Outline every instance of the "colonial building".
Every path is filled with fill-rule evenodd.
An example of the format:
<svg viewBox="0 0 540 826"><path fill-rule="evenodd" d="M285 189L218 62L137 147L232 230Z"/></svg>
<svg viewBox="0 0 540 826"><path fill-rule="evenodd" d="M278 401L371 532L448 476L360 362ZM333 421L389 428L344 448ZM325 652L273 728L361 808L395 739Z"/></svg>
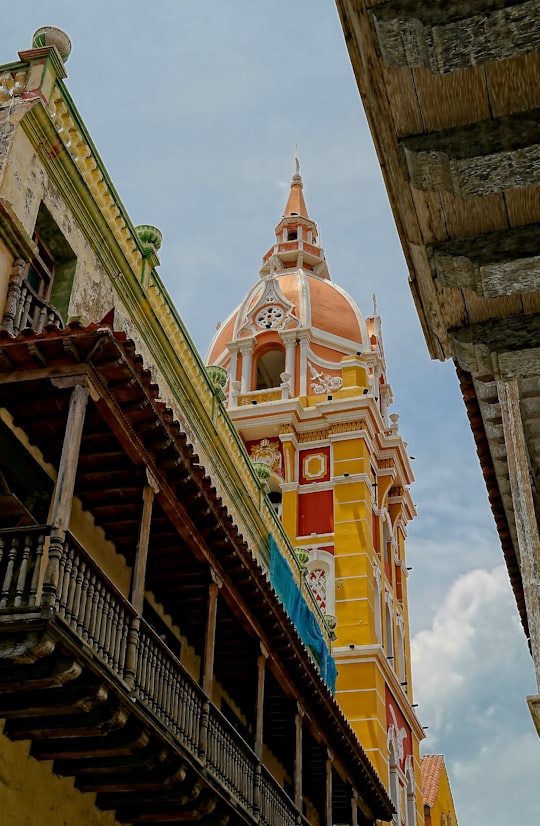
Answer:
<svg viewBox="0 0 540 826"><path fill-rule="evenodd" d="M453 800L443 755L424 755L421 762L424 810L425 826L458 826Z"/></svg>
<svg viewBox="0 0 540 826"><path fill-rule="evenodd" d="M417 0L337 0L347 45L379 159L410 274L410 285L431 357L454 360L516 600L540 685L540 484L540 175L539 171L540 43L540 3L536 0L456 0L446 3ZM540 694L527 698L540 734Z"/></svg>
<svg viewBox="0 0 540 826"><path fill-rule="evenodd" d="M413 478L406 446L399 433L398 414L391 413L392 393L387 378L379 315L363 316L354 300L331 280L315 222L308 215L298 161L284 213L275 230L275 242L264 256L259 278L240 305L219 328L207 356L208 363L223 370L228 411L253 460L268 481L269 494L302 567L304 593L312 592L329 630L335 632L333 649L338 673L335 696L388 788L397 811L396 823L412 825L423 821L418 741L424 736L412 705L405 544L408 521L416 515L409 488Z"/></svg>
<svg viewBox="0 0 540 826"><path fill-rule="evenodd" d="M328 626L313 619L322 613L312 591L300 591L302 568L224 407L216 373L206 372L156 272L161 235L153 226L133 227L63 81L71 43L65 34L49 27L36 33L32 46L0 70L0 538L0 810L11 826L40 822L49 824L180 823L354 826L392 819L392 804L378 775L332 695L333 664ZM373 465L381 488L395 477L395 492L377 505L376 524L382 523L381 507L396 508L388 568L380 572L381 589L388 589L392 634L397 634L398 583L402 525L406 520L408 470L397 435L390 434L382 468ZM345 384L352 389L368 368L354 356ZM396 678L387 685L401 708L406 700ZM305 471L320 478L315 457Z"/></svg>

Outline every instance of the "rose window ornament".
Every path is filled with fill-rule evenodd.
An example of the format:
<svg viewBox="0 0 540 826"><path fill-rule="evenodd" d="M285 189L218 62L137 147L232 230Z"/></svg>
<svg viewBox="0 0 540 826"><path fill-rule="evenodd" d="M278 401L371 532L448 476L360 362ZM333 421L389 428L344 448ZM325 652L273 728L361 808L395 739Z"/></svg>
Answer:
<svg viewBox="0 0 540 826"><path fill-rule="evenodd" d="M277 327L283 320L284 316L284 312L283 308L277 305L269 305L260 310L256 317L256 324L262 328L269 329Z"/></svg>

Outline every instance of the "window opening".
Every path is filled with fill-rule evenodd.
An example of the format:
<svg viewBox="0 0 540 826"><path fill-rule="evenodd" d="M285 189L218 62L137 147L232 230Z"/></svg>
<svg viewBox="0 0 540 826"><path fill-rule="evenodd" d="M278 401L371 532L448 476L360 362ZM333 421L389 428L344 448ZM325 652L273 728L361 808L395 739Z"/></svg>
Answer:
<svg viewBox="0 0 540 826"><path fill-rule="evenodd" d="M259 359L257 363L257 368L256 389L259 390L279 387L281 383L281 375L285 370L285 351L281 348L274 348L265 352Z"/></svg>

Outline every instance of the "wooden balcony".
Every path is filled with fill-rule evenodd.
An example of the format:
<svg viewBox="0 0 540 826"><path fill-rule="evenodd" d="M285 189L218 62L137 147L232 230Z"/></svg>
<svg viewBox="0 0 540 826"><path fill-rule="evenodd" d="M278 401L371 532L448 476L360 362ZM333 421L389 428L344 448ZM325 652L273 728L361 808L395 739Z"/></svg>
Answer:
<svg viewBox="0 0 540 826"><path fill-rule="evenodd" d="M179 428L130 342L107 327L73 327L0 338L0 384L3 413L25 437L18 447L22 463L31 445L49 470L50 525L34 525L38 514L20 489L15 520L0 529L0 718L6 718L4 733L14 740L30 740L33 757L54 761L54 772L74 777L78 789L97 793L96 804L126 823L176 823L188 820L221 823L297 824L301 822L367 824L390 815L392 804L261 569ZM25 473L13 480L24 487Z"/></svg>
<svg viewBox="0 0 540 826"><path fill-rule="evenodd" d="M65 538L53 612L43 606L37 588L44 575L44 551L50 539L50 526L0 530L0 623L3 654L14 639L19 640L18 648L0 668L0 716L7 717L6 732L12 739L35 738L34 755L55 760L62 773L76 775L80 789L98 792L104 808L114 808L123 822L154 820L153 792L173 786L189 790L158 805L171 820L198 818L201 796L208 814L219 807L224 810L227 791L244 817L271 826L295 824L301 814L232 725L210 701L177 658L133 608L68 531ZM141 716L153 718L157 738L162 741L162 755L147 747L149 735L122 739L121 733L139 729ZM149 753L141 766L141 752ZM187 780L195 771L198 781ZM139 791L135 804L132 792Z"/></svg>
<svg viewBox="0 0 540 826"><path fill-rule="evenodd" d="M39 334L48 323L62 329L64 326L64 322L58 310L35 291L24 274L27 268L27 263L22 259L17 259L13 267L8 287L8 292L6 305L0 328L15 334L22 330L30 328Z"/></svg>

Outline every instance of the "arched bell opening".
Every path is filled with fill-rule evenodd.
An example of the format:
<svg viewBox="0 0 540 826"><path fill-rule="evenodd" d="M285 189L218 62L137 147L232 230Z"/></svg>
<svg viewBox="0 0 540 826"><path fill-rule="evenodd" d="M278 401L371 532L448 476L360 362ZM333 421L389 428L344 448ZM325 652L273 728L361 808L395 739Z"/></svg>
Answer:
<svg viewBox="0 0 540 826"><path fill-rule="evenodd" d="M280 387L281 383L281 373L285 372L285 351L283 347L273 345L270 349L265 350L258 358L255 366L256 390L261 390Z"/></svg>

